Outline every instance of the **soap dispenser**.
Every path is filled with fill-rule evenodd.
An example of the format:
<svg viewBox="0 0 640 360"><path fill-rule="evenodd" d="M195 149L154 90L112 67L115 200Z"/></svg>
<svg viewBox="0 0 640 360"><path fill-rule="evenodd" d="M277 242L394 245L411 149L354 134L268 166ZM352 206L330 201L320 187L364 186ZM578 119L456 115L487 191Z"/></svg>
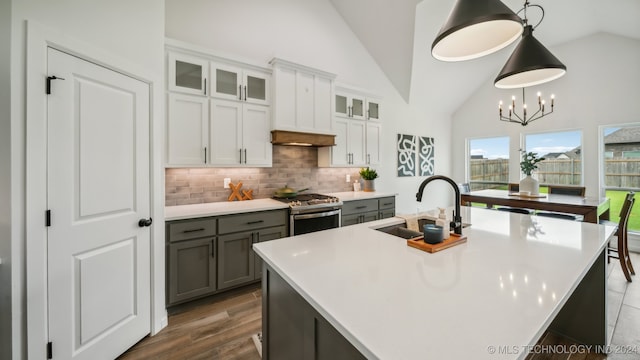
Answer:
<svg viewBox="0 0 640 360"><path fill-rule="evenodd" d="M446 216L445 210L447 210L444 208L437 208L439 209L439 213L438 218L435 223L437 226L441 226L442 228L443 239L445 239L445 240L450 237L450 226Z"/></svg>

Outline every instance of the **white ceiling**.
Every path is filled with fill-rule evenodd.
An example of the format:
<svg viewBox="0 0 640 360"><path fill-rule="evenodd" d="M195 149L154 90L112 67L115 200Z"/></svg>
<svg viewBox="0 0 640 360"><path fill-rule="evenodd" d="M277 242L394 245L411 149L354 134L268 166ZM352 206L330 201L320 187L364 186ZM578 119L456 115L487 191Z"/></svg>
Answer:
<svg viewBox="0 0 640 360"><path fill-rule="evenodd" d="M455 1L431 0L330 0L335 7L381 68L402 97L409 102L412 76L417 67L428 67L420 71L420 76L428 76L429 82L443 85L437 90L441 96L448 87L458 95L456 106L461 100L461 89L450 81L452 72L459 78L464 77L466 85L464 91L470 92L490 77L492 72L498 72L508 57L515 45L481 59L468 61L463 63L445 63L433 59L430 54L431 43L448 15ZM544 6L545 18L535 33L536 38L549 47L599 32L605 32L633 38L640 39L640 0L573 0L549 1L532 2ZM502 0L505 4L515 11L521 9L524 2L519 0ZM539 20L540 16L536 8L528 12L529 22L534 24Z"/></svg>

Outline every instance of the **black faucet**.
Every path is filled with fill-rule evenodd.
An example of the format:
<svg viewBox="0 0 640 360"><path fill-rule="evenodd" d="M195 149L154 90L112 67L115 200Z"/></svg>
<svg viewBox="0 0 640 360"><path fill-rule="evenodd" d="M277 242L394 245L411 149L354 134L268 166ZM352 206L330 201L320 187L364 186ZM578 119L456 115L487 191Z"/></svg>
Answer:
<svg viewBox="0 0 640 360"><path fill-rule="evenodd" d="M455 194L455 210L453 215L453 220L449 225L454 229L454 233L460 235L462 234L462 221L460 213L461 212L460 208L461 198L460 191L458 186L451 178L439 175L435 175L428 178L423 181L419 187L418 191L416 194L416 201L421 202L423 194L424 189L428 183L434 180L443 180L449 183L453 187Z"/></svg>

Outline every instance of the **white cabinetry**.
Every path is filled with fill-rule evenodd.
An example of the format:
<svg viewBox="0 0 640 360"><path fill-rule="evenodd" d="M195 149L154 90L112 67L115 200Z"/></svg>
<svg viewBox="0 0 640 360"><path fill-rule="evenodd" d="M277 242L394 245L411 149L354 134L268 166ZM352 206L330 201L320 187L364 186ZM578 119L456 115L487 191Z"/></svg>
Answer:
<svg viewBox="0 0 640 360"><path fill-rule="evenodd" d="M172 91L200 95L207 95L207 83L209 64L209 60L198 57L179 53L170 52L168 55L168 90Z"/></svg>
<svg viewBox="0 0 640 360"><path fill-rule="evenodd" d="M219 166L270 166L272 162L272 146L270 142L270 109L266 106L247 104L229 100L211 99L210 135L211 143L211 153L210 163Z"/></svg>
<svg viewBox="0 0 640 360"><path fill-rule="evenodd" d="M167 166L181 166L204 167L208 166L267 167L272 165L272 146L270 141L271 119L270 97L271 87L271 69L220 57L209 53L204 49L168 39L167 52L168 95L167 116Z"/></svg>
<svg viewBox="0 0 640 360"><path fill-rule="evenodd" d="M336 75L276 58L270 62L273 66L274 88L274 97L273 106L274 112L273 129L302 132L327 134L332 132L332 111L333 83Z"/></svg>
<svg viewBox="0 0 640 360"><path fill-rule="evenodd" d="M214 97L232 100L236 100L250 103L266 105L270 104L270 74L263 72L244 68L232 64L228 64L220 62L211 62L210 72L212 77L210 94Z"/></svg>
<svg viewBox="0 0 640 360"><path fill-rule="evenodd" d="M206 164L207 160L208 132L208 99L205 97L170 93L168 97L167 151L167 163L170 165L190 165L197 164L201 165Z"/></svg>
<svg viewBox="0 0 640 360"><path fill-rule="evenodd" d="M353 89L336 88L333 127L336 134L336 146L318 148L318 167L358 167L379 165L381 156L381 137L380 102L377 97L368 95Z"/></svg>

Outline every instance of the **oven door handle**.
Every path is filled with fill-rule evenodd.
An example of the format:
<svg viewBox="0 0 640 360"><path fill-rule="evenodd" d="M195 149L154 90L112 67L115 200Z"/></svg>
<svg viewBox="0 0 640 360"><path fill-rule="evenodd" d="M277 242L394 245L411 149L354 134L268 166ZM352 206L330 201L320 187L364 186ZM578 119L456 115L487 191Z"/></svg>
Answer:
<svg viewBox="0 0 640 360"><path fill-rule="evenodd" d="M338 209L336 210L318 213L304 214L293 215L295 220L309 219L329 216L336 215L340 214L341 211L342 210Z"/></svg>

